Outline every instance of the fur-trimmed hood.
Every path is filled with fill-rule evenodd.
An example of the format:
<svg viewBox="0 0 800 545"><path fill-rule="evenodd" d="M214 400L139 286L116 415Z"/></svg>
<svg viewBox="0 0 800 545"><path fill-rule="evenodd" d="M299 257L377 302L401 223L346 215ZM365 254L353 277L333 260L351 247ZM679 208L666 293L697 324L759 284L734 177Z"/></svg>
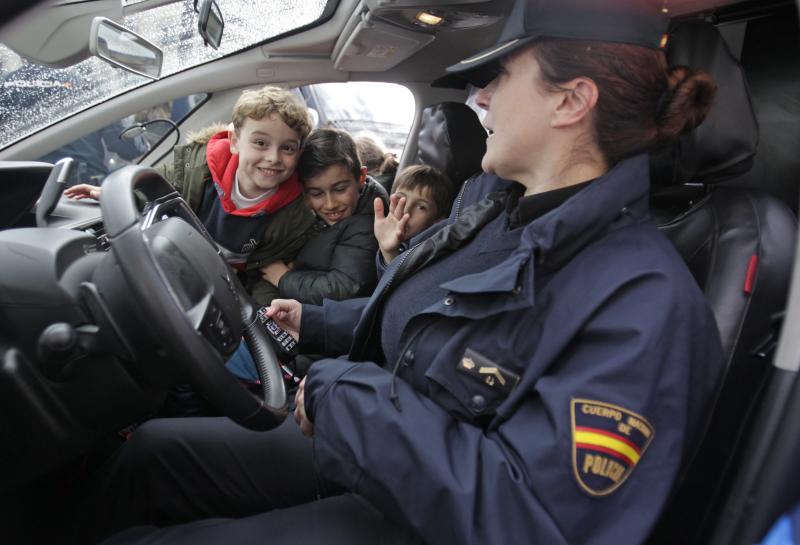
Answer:
<svg viewBox="0 0 800 545"><path fill-rule="evenodd" d="M216 123L216 124L206 127L195 132L189 133L186 138L186 144L189 145L199 144L203 145L208 143L214 135L220 132L229 130L229 125L221 123Z"/></svg>

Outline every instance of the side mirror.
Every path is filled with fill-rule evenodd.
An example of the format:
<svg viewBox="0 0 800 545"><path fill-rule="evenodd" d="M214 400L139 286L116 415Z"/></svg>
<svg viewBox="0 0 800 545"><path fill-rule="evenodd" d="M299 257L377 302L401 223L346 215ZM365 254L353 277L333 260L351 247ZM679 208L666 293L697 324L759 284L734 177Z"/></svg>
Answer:
<svg viewBox="0 0 800 545"><path fill-rule="evenodd" d="M144 38L109 19L102 17L96 17L92 22L89 46L92 54L113 65L154 80L160 76L163 59L163 53L160 48Z"/></svg>
<svg viewBox="0 0 800 545"><path fill-rule="evenodd" d="M195 8L199 13L198 30L206 45L211 45L214 49L218 49L222 39L224 28L224 21L220 10L215 0L195 0Z"/></svg>

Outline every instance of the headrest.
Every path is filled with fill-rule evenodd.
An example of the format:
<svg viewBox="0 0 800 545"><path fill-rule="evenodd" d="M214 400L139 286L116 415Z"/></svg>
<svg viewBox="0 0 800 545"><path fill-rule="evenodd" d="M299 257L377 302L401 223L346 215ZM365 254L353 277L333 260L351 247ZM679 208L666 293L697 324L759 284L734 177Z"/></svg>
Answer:
<svg viewBox="0 0 800 545"><path fill-rule="evenodd" d="M446 174L457 189L468 178L481 170L481 160L486 150L487 133L475 112L466 104L454 102L446 102L426 107L422 114L421 126L418 136L417 162L432 166Z"/></svg>
<svg viewBox="0 0 800 545"><path fill-rule="evenodd" d="M708 116L700 126L680 139L668 149L653 155L652 162L653 182L659 185L682 184L688 182L716 183L744 173L752 167L759 139L759 131L743 69L733 55L716 27L704 21L690 21L678 24L670 30L667 59L670 66L683 65L711 73L718 86L717 95Z"/></svg>

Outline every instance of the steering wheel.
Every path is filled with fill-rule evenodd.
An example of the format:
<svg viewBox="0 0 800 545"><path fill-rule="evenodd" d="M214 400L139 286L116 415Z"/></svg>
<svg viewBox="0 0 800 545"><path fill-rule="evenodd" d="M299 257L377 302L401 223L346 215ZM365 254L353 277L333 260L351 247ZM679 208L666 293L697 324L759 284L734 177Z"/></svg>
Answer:
<svg viewBox="0 0 800 545"><path fill-rule="evenodd" d="M245 427L257 430L271 429L281 423L287 415L287 396L280 367L267 333L257 325L255 304L231 269L197 217L171 185L151 168L131 164L111 173L104 182L101 209L111 248L123 276L151 329L155 340L175 361L191 384L224 414ZM262 399L253 396L223 365L237 348L243 334L247 341L260 375L262 387ZM137 194L145 198L146 203L141 214L137 206Z"/></svg>

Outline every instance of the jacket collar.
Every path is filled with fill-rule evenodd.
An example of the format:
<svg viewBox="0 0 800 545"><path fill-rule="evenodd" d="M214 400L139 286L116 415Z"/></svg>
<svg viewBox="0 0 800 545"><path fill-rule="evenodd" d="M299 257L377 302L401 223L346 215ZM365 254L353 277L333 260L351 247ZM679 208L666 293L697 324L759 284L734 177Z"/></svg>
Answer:
<svg viewBox="0 0 800 545"><path fill-rule="evenodd" d="M388 206L388 195L385 189L371 176L367 176L365 185L361 190L354 215L374 215L374 206L373 202L376 197L380 197L384 203L384 206Z"/></svg>
<svg viewBox="0 0 800 545"><path fill-rule="evenodd" d="M520 273L531 259L536 259L537 264L550 269L557 269L576 254L586 245L618 225L640 220L649 216L647 198L649 191L649 160L645 153L620 162L560 206L538 218L524 228L518 245L508 258L494 267L483 272L458 278L442 284L443 288L456 293L476 293L517 291L533 284L533 278L522 278ZM529 268L531 276L534 268Z"/></svg>
<svg viewBox="0 0 800 545"><path fill-rule="evenodd" d="M572 257L584 246L613 227L619 220L629 217L640 219L649 216L647 200L649 193L649 162L647 154L640 154L617 164L608 172L596 180L561 206L531 223L523 236L530 239L530 245L538 247L542 260L562 262Z"/></svg>

